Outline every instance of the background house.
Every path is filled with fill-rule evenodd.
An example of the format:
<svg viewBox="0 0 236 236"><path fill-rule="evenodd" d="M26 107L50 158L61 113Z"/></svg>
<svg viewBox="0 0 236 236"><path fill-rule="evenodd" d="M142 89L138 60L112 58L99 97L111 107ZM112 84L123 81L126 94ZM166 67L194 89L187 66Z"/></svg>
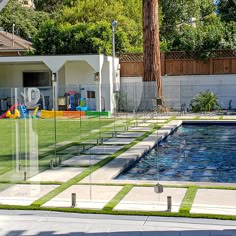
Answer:
<svg viewBox="0 0 236 236"><path fill-rule="evenodd" d="M17 36L2 30L0 30L0 56L17 56L26 54L28 51L33 50L32 43Z"/></svg>

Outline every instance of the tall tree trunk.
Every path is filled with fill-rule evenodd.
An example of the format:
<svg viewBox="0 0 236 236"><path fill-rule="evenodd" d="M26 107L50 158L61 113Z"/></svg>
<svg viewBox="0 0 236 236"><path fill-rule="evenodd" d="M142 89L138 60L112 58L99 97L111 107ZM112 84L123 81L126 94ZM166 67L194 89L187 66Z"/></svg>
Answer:
<svg viewBox="0 0 236 236"><path fill-rule="evenodd" d="M152 81L156 81L157 87L157 97L162 97L162 90L161 75L160 52L159 31L158 8L158 0L144 0L142 1L143 5L142 7L143 11L143 36L144 44L143 42L144 48L144 71L143 82Z"/></svg>

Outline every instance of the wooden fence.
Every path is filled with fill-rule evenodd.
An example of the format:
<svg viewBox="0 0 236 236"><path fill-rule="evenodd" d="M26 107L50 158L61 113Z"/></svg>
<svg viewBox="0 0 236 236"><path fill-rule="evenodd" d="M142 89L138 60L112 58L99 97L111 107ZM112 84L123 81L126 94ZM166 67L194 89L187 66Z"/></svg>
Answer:
<svg viewBox="0 0 236 236"><path fill-rule="evenodd" d="M173 52L166 54L161 54L161 74L170 76L187 75L206 75L229 74L236 74L236 50L219 50L213 52L214 57L209 59L205 61L199 61L195 60L195 53L177 52ZM132 77L143 76L144 69L143 66L143 54L139 53L133 54L125 54L120 56L121 72L121 77Z"/></svg>

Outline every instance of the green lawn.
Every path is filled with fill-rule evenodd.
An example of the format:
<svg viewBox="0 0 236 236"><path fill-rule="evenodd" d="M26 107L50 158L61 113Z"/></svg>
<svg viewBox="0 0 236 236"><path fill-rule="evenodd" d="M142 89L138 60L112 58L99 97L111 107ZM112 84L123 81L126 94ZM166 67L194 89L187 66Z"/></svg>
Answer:
<svg viewBox="0 0 236 236"><path fill-rule="evenodd" d="M29 157L29 142L35 141L35 145L39 150L39 167L44 169L49 167L50 160L55 157L55 151L54 146L56 137L57 144L64 141L69 141L73 142L67 146L83 141L100 138L106 136L111 136L113 131L123 129L127 121L119 119L100 117L84 117L81 119L57 119L56 122L52 119L19 119L15 120L11 119L0 119L0 128L1 132L0 147L0 175L15 167L16 150L18 147L19 153L19 157L22 166L27 166ZM71 157L71 153L62 157L66 159ZM58 147L58 151L66 147Z"/></svg>

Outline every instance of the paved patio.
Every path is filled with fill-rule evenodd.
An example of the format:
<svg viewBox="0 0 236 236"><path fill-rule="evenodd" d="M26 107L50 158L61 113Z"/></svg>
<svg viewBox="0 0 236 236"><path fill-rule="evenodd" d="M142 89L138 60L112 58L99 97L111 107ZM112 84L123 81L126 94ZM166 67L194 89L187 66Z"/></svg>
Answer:
<svg viewBox="0 0 236 236"><path fill-rule="evenodd" d="M178 212L181 204L186 192L186 188L164 188L164 189L163 193L155 193L153 187L134 187L122 200L114 209L115 210L141 211L167 211L167 196L171 196L172 200L172 212Z"/></svg>
<svg viewBox="0 0 236 236"><path fill-rule="evenodd" d="M56 181L65 182L72 178L81 173L85 170L84 168L80 168L62 167L58 167L58 168L47 170L40 173L29 179L29 181L36 181L38 182L43 181Z"/></svg>
<svg viewBox="0 0 236 236"><path fill-rule="evenodd" d="M71 158L62 162L62 165L77 165L83 167L83 166L87 166L94 165L100 161L108 157L108 155L77 155L79 156L74 156Z"/></svg>
<svg viewBox="0 0 236 236"><path fill-rule="evenodd" d="M84 152L86 154L112 154L114 153L122 148L122 146L118 146L112 145L113 146L103 145L99 145L101 146L96 146L89 149Z"/></svg>
<svg viewBox="0 0 236 236"><path fill-rule="evenodd" d="M74 185L64 191L43 205L44 206L49 207L71 207L71 197L72 193L76 193L76 208L93 209L102 209L119 191L123 188L120 186L108 186L88 185Z"/></svg>
<svg viewBox="0 0 236 236"><path fill-rule="evenodd" d="M193 205L191 211L191 213L198 213L213 214L232 215L236 215L236 190L208 189L199 189L194 200Z"/></svg>
<svg viewBox="0 0 236 236"><path fill-rule="evenodd" d="M59 186L55 185L47 185L27 184L16 184L0 192L0 204L13 205L20 205L24 206L29 205L35 201L36 200L48 193L57 187Z"/></svg>

